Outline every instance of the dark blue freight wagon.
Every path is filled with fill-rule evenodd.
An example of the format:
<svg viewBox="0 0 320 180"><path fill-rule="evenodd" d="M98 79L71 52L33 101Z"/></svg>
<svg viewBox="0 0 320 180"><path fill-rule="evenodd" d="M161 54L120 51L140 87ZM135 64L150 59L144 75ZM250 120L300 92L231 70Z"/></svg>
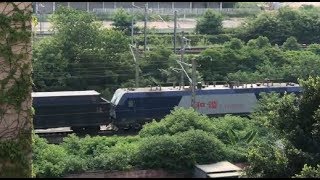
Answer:
<svg viewBox="0 0 320 180"><path fill-rule="evenodd" d="M85 131L95 131L100 130L100 125L110 124L109 112L110 110L110 102L102 98L99 93L95 91L90 90L88 91L72 91L50 92L32 92L33 102L33 106L35 110L34 123L35 129L44 129L62 127L70 127L74 132Z"/></svg>

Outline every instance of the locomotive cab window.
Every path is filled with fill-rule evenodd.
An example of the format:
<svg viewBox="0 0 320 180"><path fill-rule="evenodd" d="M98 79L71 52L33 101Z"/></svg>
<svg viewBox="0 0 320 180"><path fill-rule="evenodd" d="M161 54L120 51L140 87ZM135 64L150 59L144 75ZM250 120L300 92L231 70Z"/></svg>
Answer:
<svg viewBox="0 0 320 180"><path fill-rule="evenodd" d="M134 101L132 100L128 100L128 107L134 107Z"/></svg>

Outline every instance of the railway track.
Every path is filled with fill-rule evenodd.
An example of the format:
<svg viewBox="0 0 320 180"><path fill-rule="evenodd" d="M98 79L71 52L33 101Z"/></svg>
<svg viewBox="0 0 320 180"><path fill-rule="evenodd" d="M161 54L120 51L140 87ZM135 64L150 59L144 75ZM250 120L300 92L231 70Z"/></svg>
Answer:
<svg viewBox="0 0 320 180"><path fill-rule="evenodd" d="M118 131L112 130L101 130L97 132L81 133L76 133L71 130L67 129L69 128L65 128L62 130L51 130L53 129L47 130L35 130L35 135L36 133L39 137L47 139L48 142L54 144L59 144L63 142L63 138L64 138L71 134L75 134L79 137L84 137L88 135L93 136L111 136L115 135L120 136L130 136L137 135L138 133L138 131L132 130L116 130Z"/></svg>
<svg viewBox="0 0 320 180"><path fill-rule="evenodd" d="M209 47L192 47L190 48L186 48L184 53L187 54L198 54L202 52L202 51L208 49L206 48L211 48ZM180 48L176 48L176 54L181 54L181 50ZM143 50L141 49L137 50L141 53L143 53ZM173 51L175 49L171 48L169 48ZM152 49L153 48L150 48L150 52Z"/></svg>

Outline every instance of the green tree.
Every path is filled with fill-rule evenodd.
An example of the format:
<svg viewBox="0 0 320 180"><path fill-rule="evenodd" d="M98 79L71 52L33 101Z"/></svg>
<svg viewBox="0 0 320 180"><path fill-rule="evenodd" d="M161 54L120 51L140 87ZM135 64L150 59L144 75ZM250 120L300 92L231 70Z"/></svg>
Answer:
<svg viewBox="0 0 320 180"><path fill-rule="evenodd" d="M287 60L287 63L283 65L282 70L283 74L283 78L287 81L299 82L296 80L299 78L305 79L309 77L310 76L315 77L320 75L320 71L318 69L320 66L319 56L310 51L286 51L284 54Z"/></svg>
<svg viewBox="0 0 320 180"><path fill-rule="evenodd" d="M243 48L244 44L241 40L236 38L232 38L229 42L226 43L226 47L229 47L230 49L239 50L242 48Z"/></svg>
<svg viewBox="0 0 320 180"><path fill-rule="evenodd" d="M63 55L63 51L62 46L57 39L51 37L42 40L34 45L33 56L33 67L34 71L33 72L34 84L36 85L35 90L38 91L42 90L46 91L50 90L55 91L63 90L64 89L68 89L67 82L67 78L70 77L70 73L67 70L69 63L67 59Z"/></svg>
<svg viewBox="0 0 320 180"><path fill-rule="evenodd" d="M131 29L133 16L131 16L128 12L121 8L120 7L113 15L113 19L112 17L113 22L112 24L116 30L118 30L122 31L126 34L130 34L131 33ZM132 27L134 28L134 32L138 31L138 28L136 27ZM136 22L134 20L133 25L134 26Z"/></svg>
<svg viewBox="0 0 320 180"><path fill-rule="evenodd" d="M251 39L256 38L259 36L264 36L268 38L272 44L282 44L291 36L296 37L298 42L308 44L319 42L319 20L319 13L311 13L306 10L297 10L291 9L287 7L284 7L275 13L273 12L268 12L260 14L255 18L247 19L246 23L238 29L237 36L241 39L247 42ZM311 36L305 34L307 34L314 34Z"/></svg>
<svg viewBox="0 0 320 180"><path fill-rule="evenodd" d="M160 46L157 46L151 51L146 52L146 56L142 58L140 63L141 65L141 69L143 73L144 74L149 76L150 75L157 80L161 82L166 82L166 77L163 77L161 71L162 70L167 69L171 66L169 65L177 62L170 62L170 60L169 58L172 53L172 51L171 50L164 47L165 46L158 45Z"/></svg>
<svg viewBox="0 0 320 180"><path fill-rule="evenodd" d="M288 38L283 44L283 49L286 50L300 50L300 48L301 48L299 43L298 43L296 38L291 36L291 37Z"/></svg>
<svg viewBox="0 0 320 180"><path fill-rule="evenodd" d="M278 161L271 156L267 157L265 155L277 152L271 149L269 153L265 152L261 153L262 149L266 150L266 148L258 149L253 148L252 153L249 157L250 168L248 169L248 173L252 176L260 175L263 177L274 177L275 175L278 177L290 177L300 172L304 165L307 164L314 166L319 163L320 152L319 123L320 112L319 108L320 102L319 104L320 78L318 77L311 77L306 80L300 80L300 84L304 88L300 99L293 95L285 95L278 100L271 99L267 101L268 103L257 107L262 108L258 116L253 118L260 122L263 118L263 123L270 128L279 139L281 138L285 140L285 141L279 144L282 148L283 155L281 155L285 161L276 168L270 168L276 166L267 164L271 162L275 163L280 161ZM268 111L270 113L262 113Z"/></svg>
<svg viewBox="0 0 320 180"><path fill-rule="evenodd" d="M68 8L59 8L52 16L50 20L56 33L52 37L43 39L35 44L34 49L33 62L35 63L34 70L34 74L35 84L38 91L67 90L80 90L93 89L104 93L107 98L111 98L111 93L123 83L133 79L134 70L128 44L130 40L124 33L116 30L102 29L102 24L95 21L95 16L89 13Z"/></svg>
<svg viewBox="0 0 320 180"><path fill-rule="evenodd" d="M195 31L200 34L212 34L212 35L221 33L222 27L222 21L223 19L221 14L212 10L208 9L205 13L197 22L196 28Z"/></svg>

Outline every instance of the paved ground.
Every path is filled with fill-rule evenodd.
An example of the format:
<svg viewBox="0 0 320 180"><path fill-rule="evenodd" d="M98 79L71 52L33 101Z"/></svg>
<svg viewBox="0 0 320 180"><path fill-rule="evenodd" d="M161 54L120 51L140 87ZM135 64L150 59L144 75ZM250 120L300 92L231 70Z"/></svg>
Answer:
<svg viewBox="0 0 320 180"><path fill-rule="evenodd" d="M284 2L283 5L287 5L294 8L298 8L303 5L311 5L315 6L320 7L320 2Z"/></svg>
<svg viewBox="0 0 320 180"><path fill-rule="evenodd" d="M172 29L173 31L174 23L175 22L171 21L165 22L161 21L156 21L158 22L148 22L147 24L148 28L165 29ZM179 19L177 25L178 28L185 29L194 29L196 25L196 19ZM237 27L245 20L242 18L231 18L231 19L223 21L223 26L227 28L232 28ZM37 31L41 31L39 30L42 29L42 31L47 31L51 28L51 24L48 22L44 22L40 23L40 21L37 27ZM110 28L112 23L112 21L103 21L103 26L107 28ZM144 27L144 22L137 22L137 26L142 27Z"/></svg>

